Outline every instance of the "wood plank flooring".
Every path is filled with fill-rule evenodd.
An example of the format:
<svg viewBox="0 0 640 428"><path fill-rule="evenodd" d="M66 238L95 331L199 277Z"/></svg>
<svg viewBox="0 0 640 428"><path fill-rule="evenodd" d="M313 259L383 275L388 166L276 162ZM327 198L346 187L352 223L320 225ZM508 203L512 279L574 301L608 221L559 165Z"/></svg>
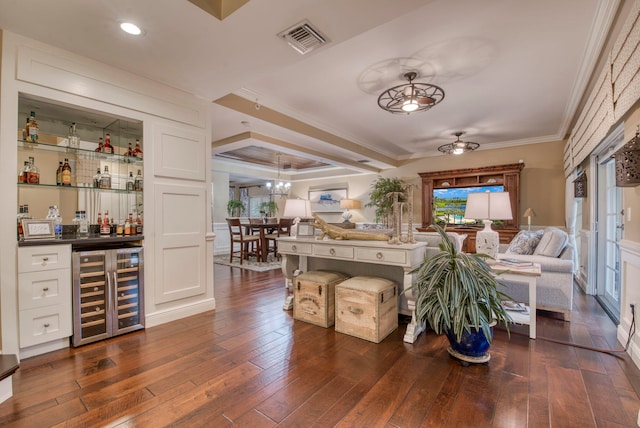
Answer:
<svg viewBox="0 0 640 428"><path fill-rule="evenodd" d="M0 405L0 425L44 428L50 426L88 427L101 426L134 427L222 427L226 426L277 427L633 427L640 408L640 372L626 354L611 355L543 340L549 338L597 348L618 349L615 327L593 298L575 290L575 309L569 324L549 314L538 314L538 340L528 340L526 328L520 327L509 338L504 330L496 331L489 364L464 367L446 354L447 340L430 332L421 334L415 344L403 343L404 324L378 345L292 319L292 313L281 310L284 297L283 281L280 271L257 273L215 264L217 310L79 348L62 350L24 360L14 378L14 396Z"/></svg>

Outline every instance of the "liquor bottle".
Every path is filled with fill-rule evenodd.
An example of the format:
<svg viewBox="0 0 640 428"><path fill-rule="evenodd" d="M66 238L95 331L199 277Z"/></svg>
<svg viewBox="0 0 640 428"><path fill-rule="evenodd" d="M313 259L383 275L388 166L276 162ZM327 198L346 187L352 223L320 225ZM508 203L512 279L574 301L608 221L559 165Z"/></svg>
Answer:
<svg viewBox="0 0 640 428"><path fill-rule="evenodd" d="M138 191L142 191L143 189L143 179L142 174L140 169L139 169L136 176L134 180L134 190Z"/></svg>
<svg viewBox="0 0 640 428"><path fill-rule="evenodd" d="M141 159L143 158L143 153L141 149L141 145L139 139L136 139L135 149L133 151L133 155L138 158Z"/></svg>
<svg viewBox="0 0 640 428"><path fill-rule="evenodd" d="M95 152L103 152L104 145L102 137L99 138L98 146L95 150Z"/></svg>
<svg viewBox="0 0 640 428"><path fill-rule="evenodd" d="M22 139L23 141L27 141L28 139L28 134L29 116L27 116L26 119L25 126L22 130Z"/></svg>
<svg viewBox="0 0 640 428"><path fill-rule="evenodd" d="M97 217L97 224L100 225L102 224L102 215L99 211Z"/></svg>
<svg viewBox="0 0 640 428"><path fill-rule="evenodd" d="M114 153L114 149L112 145L111 146L110 135L109 133L106 133L105 138L103 149L103 152L106 153L112 154Z"/></svg>
<svg viewBox="0 0 640 428"><path fill-rule="evenodd" d="M99 188L100 186L100 182L101 176L100 169L98 166L96 174L93 177L93 187L95 188Z"/></svg>
<svg viewBox="0 0 640 428"><path fill-rule="evenodd" d="M108 167L109 166L105 165L104 170L100 177L100 186L98 186L102 189L111 189L111 175L109 172Z"/></svg>
<svg viewBox="0 0 640 428"><path fill-rule="evenodd" d="M72 177L71 168L68 161L68 158L65 158L61 173L61 185L64 186L71 186L71 179Z"/></svg>
<svg viewBox="0 0 640 428"><path fill-rule="evenodd" d="M34 157L29 157L29 169L27 173L27 183L32 184L39 184L40 173L38 168L35 164Z"/></svg>
<svg viewBox="0 0 640 428"><path fill-rule="evenodd" d="M136 223L134 219L133 218L132 213L129 213L129 217L128 219L130 226L130 235L132 236L136 235Z"/></svg>
<svg viewBox="0 0 640 428"><path fill-rule="evenodd" d="M28 183L29 162L30 161L24 161L24 166L22 172L23 177L22 180L23 183Z"/></svg>
<svg viewBox="0 0 640 428"><path fill-rule="evenodd" d="M74 121L70 126L68 139L69 147L77 149L80 145L80 140L77 133L76 128L76 124Z"/></svg>
<svg viewBox="0 0 640 428"><path fill-rule="evenodd" d="M128 143L128 148L125 154L125 156L130 157L134 156L131 142Z"/></svg>
<svg viewBox="0 0 640 428"><path fill-rule="evenodd" d="M62 239L62 219L59 212L57 205L53 205L49 206L49 210L46 218L53 220L55 237L57 239Z"/></svg>
<svg viewBox="0 0 640 428"><path fill-rule="evenodd" d="M56 185L58 186L62 185L62 176L63 162L61 161L60 160L59 165L56 171Z"/></svg>
<svg viewBox="0 0 640 428"><path fill-rule="evenodd" d="M39 126L36 121L35 116L35 112L31 111L28 124L28 128L27 141L32 142L38 142L38 136Z"/></svg>
<svg viewBox="0 0 640 428"><path fill-rule="evenodd" d="M109 222L109 218L108 211L105 211L105 215L104 215L102 223L100 225L100 235L104 236L108 236L111 232L111 228Z"/></svg>
<svg viewBox="0 0 640 428"><path fill-rule="evenodd" d="M80 226L80 212L81 211L77 210L75 211L75 215L72 221L73 229L76 236L79 236Z"/></svg>
<svg viewBox="0 0 640 428"><path fill-rule="evenodd" d="M23 205L19 205L19 212L17 216L17 220L18 238L20 240L24 239L24 233L22 221L24 219L30 219L31 217L29 214L29 209L27 204Z"/></svg>
<svg viewBox="0 0 640 428"><path fill-rule="evenodd" d="M129 217L127 217L126 219L125 217L124 228L124 235L126 236L130 236L131 234L131 223L129 219Z"/></svg>
<svg viewBox="0 0 640 428"><path fill-rule="evenodd" d="M142 235L143 233L143 226L142 217L140 213L138 211L137 215L136 224L136 235Z"/></svg>
<svg viewBox="0 0 640 428"><path fill-rule="evenodd" d="M89 223L86 216L86 211L82 210L80 212L80 218L78 234L81 237L88 237L89 233Z"/></svg>
<svg viewBox="0 0 640 428"><path fill-rule="evenodd" d="M132 191L135 189L134 184L134 177L132 171L130 171L129 174L129 176L126 183L126 190L128 191Z"/></svg>

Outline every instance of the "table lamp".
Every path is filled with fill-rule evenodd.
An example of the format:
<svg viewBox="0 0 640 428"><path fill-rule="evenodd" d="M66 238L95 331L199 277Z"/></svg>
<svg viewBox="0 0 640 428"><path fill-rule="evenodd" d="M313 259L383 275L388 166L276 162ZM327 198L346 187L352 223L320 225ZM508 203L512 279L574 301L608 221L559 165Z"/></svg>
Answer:
<svg viewBox="0 0 640 428"><path fill-rule="evenodd" d="M531 217L535 217L536 215L532 208L527 208L524 213L523 216L523 217L527 217L528 221L528 231L530 231L531 225Z"/></svg>
<svg viewBox="0 0 640 428"><path fill-rule="evenodd" d="M344 220L343 223L350 223L350 218L352 217L352 213L348 210L353 209L358 209L361 207L361 203L359 200L351 199L341 199L340 202L340 208L344 208L345 210L341 216Z"/></svg>
<svg viewBox="0 0 640 428"><path fill-rule="evenodd" d="M491 228L492 220L512 220L512 215L509 192L479 192L475 193L469 193L464 218L482 219L484 225L484 229L476 233L476 252L486 254L494 258L497 256L499 245L499 234Z"/></svg>
<svg viewBox="0 0 640 428"><path fill-rule="evenodd" d="M303 199L287 199L285 202L283 217L289 217L294 218L291 230L291 236L297 237L298 236L314 236L314 227L307 223L300 224L300 220L303 218L310 218L312 215L310 201Z"/></svg>

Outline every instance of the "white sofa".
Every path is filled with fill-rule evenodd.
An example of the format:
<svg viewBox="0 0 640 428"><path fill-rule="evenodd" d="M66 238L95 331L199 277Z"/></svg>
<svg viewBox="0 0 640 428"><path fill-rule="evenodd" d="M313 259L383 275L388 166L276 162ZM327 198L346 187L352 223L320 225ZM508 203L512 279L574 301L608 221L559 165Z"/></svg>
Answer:
<svg viewBox="0 0 640 428"><path fill-rule="evenodd" d="M557 248L550 253L546 253L537 248L539 254L519 254L508 251L510 244L501 244L498 259L503 258L515 259L539 263L541 267L542 274L537 280L537 297L536 301L538 309L561 313L565 321L570 321L573 302L573 276L574 268L573 255L574 249L567 238L566 243L561 248L558 255L554 257L557 252ZM516 302L528 302L528 288L522 284L512 283L502 280L506 287L504 291ZM549 229L553 229L553 233L558 234L559 228L548 228L544 230L545 235ZM544 245L547 241L540 241L540 245ZM514 241L519 237L515 236Z"/></svg>

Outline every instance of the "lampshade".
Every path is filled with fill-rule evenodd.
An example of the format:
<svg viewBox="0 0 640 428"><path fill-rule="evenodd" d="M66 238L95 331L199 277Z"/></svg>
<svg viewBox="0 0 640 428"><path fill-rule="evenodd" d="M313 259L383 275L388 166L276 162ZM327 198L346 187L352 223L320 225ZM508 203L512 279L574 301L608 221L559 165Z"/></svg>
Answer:
<svg viewBox="0 0 640 428"><path fill-rule="evenodd" d="M287 199L285 202L283 217L291 217L308 218L312 216L311 208L309 200L301 199Z"/></svg>
<svg viewBox="0 0 640 428"><path fill-rule="evenodd" d="M359 200L349 199L342 199L340 202L340 208L349 209L357 209L361 208L361 203Z"/></svg>
<svg viewBox="0 0 640 428"><path fill-rule="evenodd" d="M440 102L444 99L444 92L440 87L425 83L412 83L417 76L417 72L406 72L403 77L410 82L390 88L381 94L378 99L378 104L382 109L395 114L408 114L415 111L426 111Z"/></svg>
<svg viewBox="0 0 640 428"><path fill-rule="evenodd" d="M511 220L513 218L512 215L510 199L508 192L478 192L476 193L470 193L468 196L465 213L464 217L472 219Z"/></svg>
<svg viewBox="0 0 640 428"><path fill-rule="evenodd" d="M532 208L527 208L524 213L523 216L524 217L535 217L536 215Z"/></svg>

